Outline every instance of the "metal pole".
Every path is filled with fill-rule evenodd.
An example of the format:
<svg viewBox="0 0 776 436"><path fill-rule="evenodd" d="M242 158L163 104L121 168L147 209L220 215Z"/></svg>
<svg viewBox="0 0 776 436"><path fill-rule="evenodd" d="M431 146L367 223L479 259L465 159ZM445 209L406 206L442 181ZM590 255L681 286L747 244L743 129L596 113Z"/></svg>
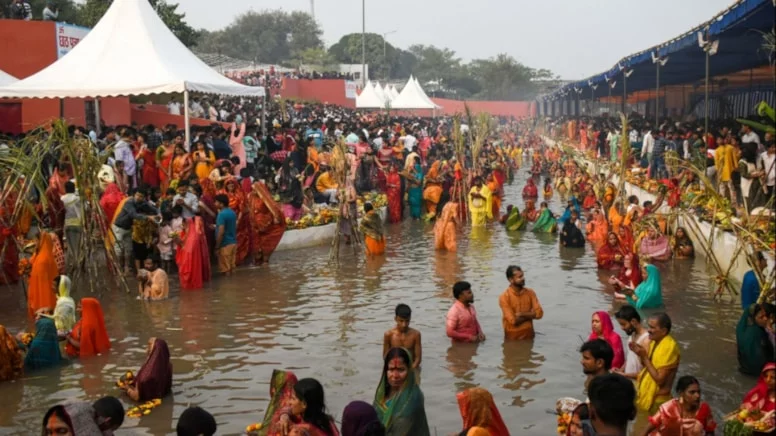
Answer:
<svg viewBox="0 0 776 436"><path fill-rule="evenodd" d="M261 115L262 137L266 137L267 133L266 118L267 94L267 88L265 88L265 91L263 96L262 97L262 111Z"/></svg>
<svg viewBox="0 0 776 436"><path fill-rule="evenodd" d="M623 73L623 93L622 110L623 114L627 114L626 108L627 92L627 77L625 74L625 70Z"/></svg>
<svg viewBox="0 0 776 436"><path fill-rule="evenodd" d="M314 6L315 0L310 0L311 15L314 21L315 21L315 4Z"/></svg>
<svg viewBox="0 0 776 436"><path fill-rule="evenodd" d="M656 90L655 109L656 113L655 114L655 120L656 118L655 125L658 126L659 124L659 102L660 94L659 96L660 82L660 60L659 58L656 64Z"/></svg>
<svg viewBox="0 0 776 436"><path fill-rule="evenodd" d="M362 0L362 90L366 84L366 55L365 32L365 0Z"/></svg>
<svg viewBox="0 0 776 436"><path fill-rule="evenodd" d="M188 90L184 90L183 94L184 100L184 115L185 137L185 144L184 146L187 152L190 150L190 119L189 98L189 94Z"/></svg>
<svg viewBox="0 0 776 436"><path fill-rule="evenodd" d="M387 34L383 34L383 67L387 69L387 60L386 43L386 39ZM383 74L384 81L387 80L387 72Z"/></svg>
<svg viewBox="0 0 776 436"><path fill-rule="evenodd" d="M708 135L709 113L709 60L710 56L708 51L706 51L705 68L705 114L704 131L706 135Z"/></svg>
<svg viewBox="0 0 776 436"><path fill-rule="evenodd" d="M613 104L612 103L612 86L607 81L608 92L607 111L609 112L609 116L612 117L613 116L612 111Z"/></svg>
<svg viewBox="0 0 776 436"><path fill-rule="evenodd" d="M94 100L95 120L95 131L99 136L101 133L100 112L100 107L99 98L95 98Z"/></svg>

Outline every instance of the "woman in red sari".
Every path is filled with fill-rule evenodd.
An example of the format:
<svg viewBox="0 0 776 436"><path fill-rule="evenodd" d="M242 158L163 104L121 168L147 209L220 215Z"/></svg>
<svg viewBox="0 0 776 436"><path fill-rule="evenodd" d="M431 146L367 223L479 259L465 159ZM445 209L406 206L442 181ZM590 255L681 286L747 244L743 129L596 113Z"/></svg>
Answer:
<svg viewBox="0 0 776 436"><path fill-rule="evenodd" d="M635 253L635 242L632 231L630 227L631 226L621 225L618 232L618 237L621 246L626 253Z"/></svg>
<svg viewBox="0 0 776 436"><path fill-rule="evenodd" d="M740 409L753 410L759 410L764 413L767 413L776 410L776 364L771 362L766 364L762 370L756 386L746 394Z"/></svg>
<svg viewBox="0 0 776 436"><path fill-rule="evenodd" d="M217 211L215 204L215 196L218 194L214 183L210 178L204 178L199 180L199 186L194 188L196 189L199 197L200 215L203 219L206 229L211 229L215 226ZM208 253L213 253L215 249L215 232L211 231L206 231L206 237L209 249Z"/></svg>
<svg viewBox="0 0 776 436"><path fill-rule="evenodd" d="M625 252L622 247L616 234L609 232L607 238L607 243L600 247L597 253L597 263L599 268L611 270L620 269L623 265Z"/></svg>
<svg viewBox="0 0 776 436"><path fill-rule="evenodd" d="M206 230L202 218L195 215L192 219L187 220L183 231L177 241L179 245L176 255L176 262L178 267L181 290L191 290L202 289L204 282L210 281L211 275L209 256L206 238L205 234Z"/></svg>
<svg viewBox="0 0 776 436"><path fill-rule="evenodd" d="M612 276L609 278L609 282L613 287L615 291L615 297L625 299L625 296L619 293L623 288L632 289L636 289L643 280L641 272L641 268L638 257L634 254L630 253L626 253L623 258L623 268L621 268L617 276Z"/></svg>
<svg viewBox="0 0 776 436"><path fill-rule="evenodd" d="M63 239L65 219L65 208L57 189L55 186L51 186L44 192L47 200L47 211L49 219L49 225L60 240Z"/></svg>
<svg viewBox="0 0 776 436"><path fill-rule="evenodd" d="M397 223L401 221L402 215L401 181L396 163L394 161L390 167L390 171L386 177L386 190L388 205L389 223Z"/></svg>
<svg viewBox="0 0 776 436"><path fill-rule="evenodd" d="M174 147L171 146L168 141L164 141L156 150L155 155L156 166L158 171L158 176L162 192L165 193L168 187L171 179L171 167L174 154Z"/></svg>
<svg viewBox="0 0 776 436"><path fill-rule="evenodd" d="M229 199L229 206L237 215L237 247L236 264L239 265L245 260L250 252L252 229L251 220L249 217L250 209L246 207L246 198L235 178L231 177L224 182L224 188L220 193L227 195Z"/></svg>
<svg viewBox="0 0 776 436"><path fill-rule="evenodd" d="M107 352L111 347L110 341L105 324L103 311L99 301L94 298L82 298L80 304L82 311L81 319L76 324L68 335L65 350L69 357L88 357Z"/></svg>
<svg viewBox="0 0 776 436"><path fill-rule="evenodd" d="M271 194L266 186L263 182L258 181L253 183L251 192L248 198L248 206L251 211L250 215L252 227L252 242L251 247L255 265L259 265L263 263L268 263L270 256L279 243L285 231L286 226L284 216L278 203L274 201Z"/></svg>
<svg viewBox="0 0 776 436"><path fill-rule="evenodd" d="M539 212L535 207L535 200L525 200L525 208L522 213L522 214L528 221L535 222L538 216Z"/></svg>
<svg viewBox="0 0 776 436"><path fill-rule="evenodd" d="M145 142L143 135L137 135L137 139L135 145L137 151L135 157L136 161L142 161L141 184L155 188L159 186L159 174L154 153Z"/></svg>
<svg viewBox="0 0 776 436"><path fill-rule="evenodd" d="M116 183L110 183L106 188L100 200L100 205L103 211L106 224L110 224L112 222L118 207L126 195L121 191Z"/></svg>

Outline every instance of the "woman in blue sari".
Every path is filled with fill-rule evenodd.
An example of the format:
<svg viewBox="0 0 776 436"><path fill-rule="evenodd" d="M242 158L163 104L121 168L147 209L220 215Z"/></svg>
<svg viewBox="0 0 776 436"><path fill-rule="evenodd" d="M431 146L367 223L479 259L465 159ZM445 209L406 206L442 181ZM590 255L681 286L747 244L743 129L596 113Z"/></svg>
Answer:
<svg viewBox="0 0 776 436"><path fill-rule="evenodd" d="M642 271L642 276L646 278L634 289L623 288L622 292L629 304L633 306L637 309L643 309L658 308L663 306L661 278L659 270L653 264L647 264Z"/></svg>
<svg viewBox="0 0 776 436"><path fill-rule="evenodd" d="M565 222L571 218L571 214L572 210L576 211L578 216L582 215L581 214L581 209L578 201L576 196L572 196L569 200L566 208L563 214L558 220L558 226L562 228Z"/></svg>
<svg viewBox="0 0 776 436"><path fill-rule="evenodd" d="M402 348L391 348L385 356L381 380L376 392L373 405L381 422L386 427L386 436L403 436L407 435L420 436L430 436L424 405L424 396L417 383L415 371L412 367L412 360L408 351Z"/></svg>
<svg viewBox="0 0 776 436"><path fill-rule="evenodd" d="M415 157L415 160L412 171L409 176L408 201L410 208L410 214L413 219L421 219L423 200L423 180L424 178L419 157Z"/></svg>
<svg viewBox="0 0 776 436"><path fill-rule="evenodd" d="M42 316L35 322L36 331L35 336L27 348L27 352L24 361L25 371L42 369L58 365L62 360L57 334L57 331L54 320L47 317Z"/></svg>

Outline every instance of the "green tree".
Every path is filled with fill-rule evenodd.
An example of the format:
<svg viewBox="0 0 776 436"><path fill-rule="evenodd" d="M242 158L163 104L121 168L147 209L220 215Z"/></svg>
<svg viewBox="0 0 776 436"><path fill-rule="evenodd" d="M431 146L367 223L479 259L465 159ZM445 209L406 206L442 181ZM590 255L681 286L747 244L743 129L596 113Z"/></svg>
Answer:
<svg viewBox="0 0 776 436"><path fill-rule="evenodd" d="M322 48L308 48L296 54L289 64L293 67L297 67L304 65L313 69L321 71L331 70L337 63L333 56L326 50Z"/></svg>
<svg viewBox="0 0 776 436"><path fill-rule="evenodd" d="M209 53L220 53L234 58L272 64L286 63L292 59L299 59L305 50L323 48L321 29L309 14L301 12L290 13L280 10L258 12L250 11L238 16L233 23L221 30L202 35L197 51Z"/></svg>
<svg viewBox="0 0 776 436"><path fill-rule="evenodd" d="M409 47L409 52L413 54L417 61L414 67L414 75L422 81L434 81L441 80L443 84L460 77L463 73L462 69L461 60L456 55L455 51L445 48L438 48L434 46L418 45L413 45Z"/></svg>
<svg viewBox="0 0 776 436"><path fill-rule="evenodd" d="M535 97L538 90L535 80L552 79L552 74L549 70L541 69L537 70L526 66L517 61L512 57L506 54L500 54L495 57L487 59L473 60L470 67L472 76L476 78L482 89L475 97L491 100L529 100Z"/></svg>
<svg viewBox="0 0 776 436"><path fill-rule="evenodd" d="M365 56L366 63L369 65L370 72L370 76L375 79L387 79L401 76L397 74L400 68L401 51L385 41L382 35L367 32L365 42L366 47ZM329 48L329 52L336 61L347 64L362 64L362 33L353 33L344 36L336 43Z"/></svg>
<svg viewBox="0 0 776 436"><path fill-rule="evenodd" d="M187 24L185 20L185 13L178 12L179 3L169 3L165 0L148 0L161 19L183 44L189 47L196 46L201 33ZM77 11L75 23L87 27L94 27L99 21L112 3L112 0L85 0L87 1L79 6Z"/></svg>

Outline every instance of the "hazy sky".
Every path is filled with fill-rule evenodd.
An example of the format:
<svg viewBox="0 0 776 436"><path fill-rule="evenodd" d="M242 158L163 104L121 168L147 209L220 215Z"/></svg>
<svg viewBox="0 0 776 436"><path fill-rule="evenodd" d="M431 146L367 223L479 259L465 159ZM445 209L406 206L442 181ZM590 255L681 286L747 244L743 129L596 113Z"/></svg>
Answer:
<svg viewBox="0 0 776 436"><path fill-rule="evenodd" d="M412 44L425 44L454 49L463 60L490 57L504 51L531 68L548 68L565 79L580 79L608 69L623 57L670 39L705 21L732 4L733 0L430 0L366 0L366 31L376 33L397 32L386 37L388 42L405 49ZM248 10L281 9L310 11L311 0L170 0L179 2L190 24L196 28L219 29L229 24L236 15ZM322 25L326 46L336 43L346 33L361 32L361 0L314 0L316 20Z"/></svg>

